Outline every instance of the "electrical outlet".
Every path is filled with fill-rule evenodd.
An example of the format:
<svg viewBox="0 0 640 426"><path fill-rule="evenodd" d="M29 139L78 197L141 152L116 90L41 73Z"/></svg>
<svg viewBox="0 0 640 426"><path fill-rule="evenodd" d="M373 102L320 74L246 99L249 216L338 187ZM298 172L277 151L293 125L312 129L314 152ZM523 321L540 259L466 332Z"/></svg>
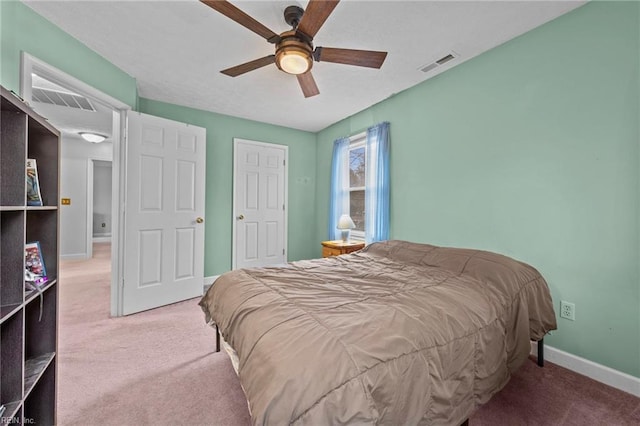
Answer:
<svg viewBox="0 0 640 426"><path fill-rule="evenodd" d="M573 303L568 302L564 301L561 301L560 310L560 317L563 318L570 320L575 321L575 304Z"/></svg>

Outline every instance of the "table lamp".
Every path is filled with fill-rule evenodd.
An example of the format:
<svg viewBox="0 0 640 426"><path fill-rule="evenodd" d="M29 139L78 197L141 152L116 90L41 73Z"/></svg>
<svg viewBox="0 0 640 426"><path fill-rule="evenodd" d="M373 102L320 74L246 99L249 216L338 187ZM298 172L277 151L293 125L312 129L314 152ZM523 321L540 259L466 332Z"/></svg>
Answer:
<svg viewBox="0 0 640 426"><path fill-rule="evenodd" d="M350 241L349 240L350 230L356 227L353 221L349 215L343 213L339 219L337 226L337 230L338 229L342 230L342 241L346 243Z"/></svg>

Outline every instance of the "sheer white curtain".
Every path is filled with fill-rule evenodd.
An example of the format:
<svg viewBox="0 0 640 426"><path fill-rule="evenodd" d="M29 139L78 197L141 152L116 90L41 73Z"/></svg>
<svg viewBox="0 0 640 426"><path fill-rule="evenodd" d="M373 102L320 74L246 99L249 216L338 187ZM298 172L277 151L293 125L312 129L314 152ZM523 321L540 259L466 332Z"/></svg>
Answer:
<svg viewBox="0 0 640 426"><path fill-rule="evenodd" d="M332 161L330 196L329 210L328 231L328 236L330 240L336 240L341 238L341 231L337 229L338 220L342 214L349 212L349 192L346 188L345 181L345 176L348 176L347 163L344 159L348 152L350 139L347 137L338 139L334 143Z"/></svg>
<svg viewBox="0 0 640 426"><path fill-rule="evenodd" d="M389 225L390 201L389 197L390 189L389 158L390 145L389 136L389 122L384 122L368 128L366 138L366 171L365 202L365 243L387 240L389 236Z"/></svg>

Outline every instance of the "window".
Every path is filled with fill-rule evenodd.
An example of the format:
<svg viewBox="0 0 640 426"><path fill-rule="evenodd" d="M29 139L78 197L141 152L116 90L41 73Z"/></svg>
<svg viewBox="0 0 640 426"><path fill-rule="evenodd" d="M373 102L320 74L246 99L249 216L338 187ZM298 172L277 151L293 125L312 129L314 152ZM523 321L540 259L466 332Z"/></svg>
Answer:
<svg viewBox="0 0 640 426"><path fill-rule="evenodd" d="M330 239L339 239L338 220L343 214L349 214L356 228L351 230L351 238L369 243L389 239L389 122L383 122L369 128L364 132L354 136L339 138L334 142L331 169L331 179L329 203L328 235Z"/></svg>
<svg viewBox="0 0 640 426"><path fill-rule="evenodd" d="M347 161L348 165L347 169L349 173L347 185L349 196L349 211L347 212L351 217L357 227L351 231L351 238L359 240L364 240L365 234L365 196L366 174L366 148L365 144L366 134L362 133L351 138L345 161Z"/></svg>

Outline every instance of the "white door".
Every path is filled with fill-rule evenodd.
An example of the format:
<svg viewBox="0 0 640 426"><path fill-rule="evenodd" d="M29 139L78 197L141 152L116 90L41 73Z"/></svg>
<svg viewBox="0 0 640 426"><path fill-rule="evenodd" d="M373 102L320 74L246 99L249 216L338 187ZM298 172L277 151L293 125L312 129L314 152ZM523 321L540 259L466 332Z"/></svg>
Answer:
<svg viewBox="0 0 640 426"><path fill-rule="evenodd" d="M286 216L287 162L288 147L238 139L234 139L234 268L262 267L263 266L286 263L286 247L287 223Z"/></svg>
<svg viewBox="0 0 640 426"><path fill-rule="evenodd" d="M126 198L124 218L125 224L124 252L123 314L129 314L200 296L203 292L205 164L206 134L205 129L144 114L129 112L127 120L127 179Z"/></svg>

